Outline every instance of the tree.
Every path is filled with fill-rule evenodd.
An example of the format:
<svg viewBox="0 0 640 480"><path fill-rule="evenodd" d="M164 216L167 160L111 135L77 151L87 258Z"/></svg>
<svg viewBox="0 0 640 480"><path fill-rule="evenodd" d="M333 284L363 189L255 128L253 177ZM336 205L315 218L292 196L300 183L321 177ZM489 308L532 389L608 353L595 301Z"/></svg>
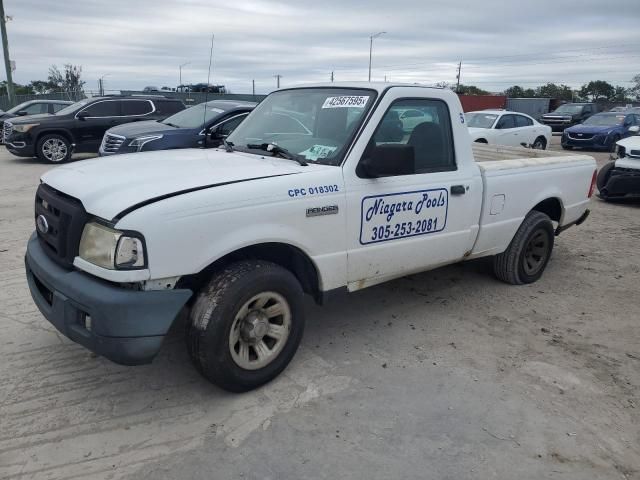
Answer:
<svg viewBox="0 0 640 480"><path fill-rule="evenodd" d="M640 74L634 76L631 81L635 84L629 89L629 94L638 98L640 97Z"/></svg>
<svg viewBox="0 0 640 480"><path fill-rule="evenodd" d="M56 65L52 65L49 70L48 82L58 88L70 93L81 93L86 82L81 79L82 71L82 66L77 66L70 64L64 64L64 72L61 72Z"/></svg>
<svg viewBox="0 0 640 480"><path fill-rule="evenodd" d="M574 93L572 89L568 86L564 84L558 85L552 83L548 83L535 89L536 97L545 98L550 98L563 100L567 101L571 101L574 97Z"/></svg>
<svg viewBox="0 0 640 480"><path fill-rule="evenodd" d="M524 95L525 90L521 87L517 85L508 88L503 92L505 96L509 97L510 98L525 98L525 93Z"/></svg>
<svg viewBox="0 0 640 480"><path fill-rule="evenodd" d="M13 82L14 95L26 95L31 93L30 87L14 83ZM0 95L8 95L7 88L7 81L0 81Z"/></svg>
<svg viewBox="0 0 640 480"><path fill-rule="evenodd" d="M457 90L457 93L461 94L470 95L488 95L491 94L487 91L483 90L478 87L470 85L463 85L461 84ZM451 88L456 91L456 89L455 85Z"/></svg>
<svg viewBox="0 0 640 480"><path fill-rule="evenodd" d="M615 90L614 86L605 81L601 80L597 80L595 81L591 81L587 84L583 85L580 90L580 95L585 98L589 98L593 101L600 99L604 99L609 100L613 98L615 94Z"/></svg>
<svg viewBox="0 0 640 480"><path fill-rule="evenodd" d="M625 102L629 101L628 95L630 94L629 90L621 86L615 86L614 93L613 97L611 99L612 101L619 102Z"/></svg>
<svg viewBox="0 0 640 480"><path fill-rule="evenodd" d="M28 86L34 94L44 94L56 89L56 85L51 83L50 81L36 80L32 80Z"/></svg>

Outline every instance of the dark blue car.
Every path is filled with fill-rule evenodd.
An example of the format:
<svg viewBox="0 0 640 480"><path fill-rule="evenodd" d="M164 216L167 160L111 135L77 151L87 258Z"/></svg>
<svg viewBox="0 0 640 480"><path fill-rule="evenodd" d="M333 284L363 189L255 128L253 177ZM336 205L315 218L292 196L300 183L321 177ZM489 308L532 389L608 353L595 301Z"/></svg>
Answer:
<svg viewBox="0 0 640 480"><path fill-rule="evenodd" d="M224 138L235 129L257 104L252 102L221 100L214 100L185 109L161 121L144 121L129 123L117 126L106 131L99 150L100 156L147 151L190 148L211 148L219 146Z"/></svg>
<svg viewBox="0 0 640 480"><path fill-rule="evenodd" d="M612 151L615 147L616 142L623 138L636 134L640 131L640 114L629 112L608 112L594 115L585 120L582 124L573 126L564 130L561 141L562 148L566 149L579 148L584 148L598 150Z"/></svg>

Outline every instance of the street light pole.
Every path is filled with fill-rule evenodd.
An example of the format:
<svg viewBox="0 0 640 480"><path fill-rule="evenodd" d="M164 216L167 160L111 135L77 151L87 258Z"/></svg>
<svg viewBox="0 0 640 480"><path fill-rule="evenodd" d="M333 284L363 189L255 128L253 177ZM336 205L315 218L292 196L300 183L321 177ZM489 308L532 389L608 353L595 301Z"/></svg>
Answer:
<svg viewBox="0 0 640 480"><path fill-rule="evenodd" d="M181 76L182 68L185 66L191 63L192 62L186 62L180 65L179 66L179 86L182 86L182 74Z"/></svg>
<svg viewBox="0 0 640 480"><path fill-rule="evenodd" d="M15 101L12 74L7 35L6 26L6 19L4 9L3 0L0 0L0 24L3 48L4 58L7 80L7 92L10 105L14 107Z"/></svg>
<svg viewBox="0 0 640 480"><path fill-rule="evenodd" d="M105 74L99 78L99 96L104 96L104 83L103 81L105 77L111 75L109 74Z"/></svg>
<svg viewBox="0 0 640 480"><path fill-rule="evenodd" d="M384 31L381 31L370 36L370 44L369 59L369 63L368 80L370 83L371 79L372 57L372 52L373 40L384 34L388 33Z"/></svg>

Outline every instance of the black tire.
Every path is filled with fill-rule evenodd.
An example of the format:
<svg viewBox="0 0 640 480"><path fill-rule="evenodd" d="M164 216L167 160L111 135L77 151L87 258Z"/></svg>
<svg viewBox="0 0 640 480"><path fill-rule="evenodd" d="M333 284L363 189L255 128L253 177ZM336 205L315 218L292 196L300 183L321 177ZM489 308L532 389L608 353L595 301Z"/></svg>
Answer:
<svg viewBox="0 0 640 480"><path fill-rule="evenodd" d="M527 215L517 231L508 248L502 253L494 256L494 271L497 278L507 283L518 285L532 283L540 278L551 256L554 242L554 229L551 220L546 214L536 211L531 211Z"/></svg>
<svg viewBox="0 0 640 480"><path fill-rule="evenodd" d="M573 147L571 146L566 145L562 145L562 149L567 150L573 150Z"/></svg>
<svg viewBox="0 0 640 480"><path fill-rule="evenodd" d="M545 150L547 146L547 142L545 138L543 137L537 137L532 146L533 149Z"/></svg>
<svg viewBox="0 0 640 480"><path fill-rule="evenodd" d="M56 134L45 134L37 141L36 151L37 157L42 161L57 164L63 163L69 160L72 154L70 141L66 137ZM57 145L55 153L61 153L58 155L54 154L52 150L46 147L49 145Z"/></svg>
<svg viewBox="0 0 640 480"><path fill-rule="evenodd" d="M475 143L488 144L487 140L483 138L482 138L475 140Z"/></svg>
<svg viewBox="0 0 640 480"><path fill-rule="evenodd" d="M208 284L200 291L191 311L186 337L188 351L192 361L200 373L210 381L224 389L233 392L243 392L251 390L270 381L282 372L292 359L299 345L304 329L305 318L303 304L303 292L299 282L291 272L273 263L255 260L247 260L229 265L215 274ZM266 292L274 292L286 300L290 315L290 328L281 348L274 358L266 365L257 369L242 368L231 355L230 336L238 311L254 297ZM257 359L257 352L254 348L253 353Z"/></svg>
<svg viewBox="0 0 640 480"><path fill-rule="evenodd" d="M604 191L607 184L611 175L611 170L615 167L615 162L609 162L602 167L599 171L597 175L596 181L596 185L602 197L602 192Z"/></svg>

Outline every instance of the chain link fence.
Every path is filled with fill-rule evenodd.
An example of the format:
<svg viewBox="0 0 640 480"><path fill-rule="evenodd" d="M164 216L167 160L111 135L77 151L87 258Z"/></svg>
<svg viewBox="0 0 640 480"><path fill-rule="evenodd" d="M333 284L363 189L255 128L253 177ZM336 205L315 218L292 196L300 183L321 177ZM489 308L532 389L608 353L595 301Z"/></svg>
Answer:
<svg viewBox="0 0 640 480"><path fill-rule="evenodd" d="M235 100L259 102L267 95L237 94L223 94L192 92L147 92L123 90L121 91L105 91L106 95L112 94L133 95L161 95L182 100L187 107L201 103L205 101L218 100ZM62 92L42 94L16 95L14 104L10 104L8 96L0 96L0 109L6 111L16 105L32 100L45 100L43 99L57 100L78 101L88 97L98 96L98 92L87 91L85 92Z"/></svg>

